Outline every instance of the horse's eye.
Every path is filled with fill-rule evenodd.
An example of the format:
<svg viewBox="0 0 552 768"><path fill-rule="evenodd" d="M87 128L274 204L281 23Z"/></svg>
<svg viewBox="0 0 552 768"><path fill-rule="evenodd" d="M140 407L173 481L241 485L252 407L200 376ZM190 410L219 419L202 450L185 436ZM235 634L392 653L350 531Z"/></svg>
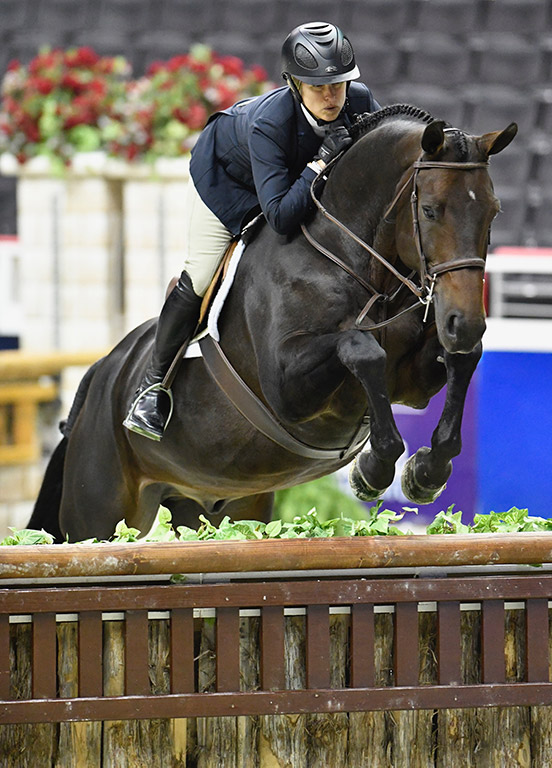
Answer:
<svg viewBox="0 0 552 768"><path fill-rule="evenodd" d="M422 208L423 213L426 219L430 220L431 221L435 221L437 218L437 213L436 209L432 207L427 205L423 205Z"/></svg>

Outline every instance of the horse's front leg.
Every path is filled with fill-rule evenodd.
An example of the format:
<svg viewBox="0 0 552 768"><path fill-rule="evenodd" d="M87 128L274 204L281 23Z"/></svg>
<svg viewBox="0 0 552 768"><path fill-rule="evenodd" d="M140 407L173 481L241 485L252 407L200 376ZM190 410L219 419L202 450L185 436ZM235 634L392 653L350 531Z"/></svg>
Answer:
<svg viewBox="0 0 552 768"><path fill-rule="evenodd" d="M406 462L402 475L402 491L408 499L418 504L430 504L441 494L452 471L452 459L461 452L461 425L468 386L482 354L482 345L480 344L470 354L444 354L447 377L447 389L444 407L440 419L431 439L431 448L423 446Z"/></svg>
<svg viewBox="0 0 552 768"><path fill-rule="evenodd" d="M351 487L356 496L364 501L372 501L380 497L393 481L396 463L404 449L404 444L394 420L386 386L386 354L371 334L354 331L342 336L338 344L337 352L340 360L362 384L368 399L370 418L370 438L369 447L360 453L355 459L351 469L349 478Z"/></svg>
<svg viewBox="0 0 552 768"><path fill-rule="evenodd" d="M291 424L312 428L312 417L316 414L324 414L333 396L341 397L341 409L363 407L363 402L348 402L342 390L344 367L356 378L365 392L370 423L370 448L358 455L351 473L351 485L356 495L363 500L375 500L393 481L396 461L404 450L404 445L395 423L388 396L386 380L386 353L372 335L358 330L348 330L319 336L303 335L295 337L271 352L271 358L260 362L260 370L269 370L276 359L279 375L268 376L263 383L263 392L274 411ZM309 432L299 432L299 436L309 441ZM355 421L348 420L353 430Z"/></svg>

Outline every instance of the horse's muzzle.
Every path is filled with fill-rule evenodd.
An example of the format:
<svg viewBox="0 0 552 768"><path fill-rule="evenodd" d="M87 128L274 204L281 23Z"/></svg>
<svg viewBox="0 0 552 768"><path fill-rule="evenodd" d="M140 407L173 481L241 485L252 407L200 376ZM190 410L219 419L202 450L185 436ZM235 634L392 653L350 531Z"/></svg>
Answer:
<svg viewBox="0 0 552 768"><path fill-rule="evenodd" d="M472 352L473 350L481 340L486 328L486 323L483 315L474 317L470 317L458 309L452 309L444 316L442 324L437 317L437 324L439 339L443 347L451 354L466 354Z"/></svg>

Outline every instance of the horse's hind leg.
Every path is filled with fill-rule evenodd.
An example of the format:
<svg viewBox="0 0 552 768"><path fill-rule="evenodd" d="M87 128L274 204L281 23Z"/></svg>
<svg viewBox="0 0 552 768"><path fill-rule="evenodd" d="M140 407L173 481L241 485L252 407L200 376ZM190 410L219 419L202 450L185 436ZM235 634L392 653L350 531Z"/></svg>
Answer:
<svg viewBox="0 0 552 768"><path fill-rule="evenodd" d="M60 543L64 540L59 524L59 513L63 486L64 470L64 464L68 439L64 437L57 446L49 460L37 499L35 503L31 518L27 524L28 529L43 529L54 536L56 542Z"/></svg>
<svg viewBox="0 0 552 768"><path fill-rule="evenodd" d="M370 409L370 447L362 452L356 457L350 473L351 488L357 497L364 501L371 501L380 497L393 481L396 462L404 450L404 444L395 423L387 393L385 376L386 362L386 353L371 335L356 331L349 334L344 334L338 345L339 358L361 383L367 395Z"/></svg>
<svg viewBox="0 0 552 768"><path fill-rule="evenodd" d="M431 503L441 494L452 471L452 459L461 452L461 425L466 395L470 381L481 356L482 348L480 344L473 352L468 354L444 355L447 374L447 390L444 408L437 426L432 436L431 448L424 446L408 459L403 470L402 479L402 491L408 499L416 503L423 504Z"/></svg>
<svg viewBox="0 0 552 768"><path fill-rule="evenodd" d="M146 532L148 528L146 519L143 527L137 519L138 499L132 496L133 480L130 470L125 471L121 454L112 435L104 435L104 440L94 433L94 427L85 420L82 413L69 438L65 468L65 481L60 511L60 527L70 541L78 541L94 537L105 540L111 537L118 522L125 519L128 524ZM150 526L155 515L156 507L149 522Z"/></svg>

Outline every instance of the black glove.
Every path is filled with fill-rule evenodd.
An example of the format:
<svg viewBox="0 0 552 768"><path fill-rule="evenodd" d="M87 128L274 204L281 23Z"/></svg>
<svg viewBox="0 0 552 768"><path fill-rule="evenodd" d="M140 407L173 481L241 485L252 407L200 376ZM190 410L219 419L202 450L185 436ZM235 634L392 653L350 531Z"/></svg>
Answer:
<svg viewBox="0 0 552 768"><path fill-rule="evenodd" d="M323 161L326 165L344 150L351 145L353 140L345 126L339 126L326 135L320 147L317 155L314 159Z"/></svg>

